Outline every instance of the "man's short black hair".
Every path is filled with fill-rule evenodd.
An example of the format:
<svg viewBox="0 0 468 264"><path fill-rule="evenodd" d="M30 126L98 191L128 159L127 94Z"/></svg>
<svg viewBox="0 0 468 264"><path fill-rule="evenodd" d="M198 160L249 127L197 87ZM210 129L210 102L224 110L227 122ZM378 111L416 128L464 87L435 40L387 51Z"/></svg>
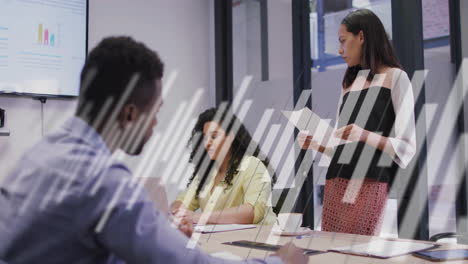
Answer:
<svg viewBox="0 0 468 264"><path fill-rule="evenodd" d="M163 76L164 66L157 53L146 47L143 43L137 42L129 37L109 37L101 41L89 54L81 74L81 88L79 102L78 115L85 114L80 112L86 111L91 121L97 116L108 99L112 97L112 102L109 111L118 111L121 109L115 109L117 103L123 96L132 79L137 80L127 99L123 103L133 103L139 107L143 108L148 106L156 96L160 96L161 91L155 89L155 80L161 80ZM87 110L83 110L89 107L91 107Z"/></svg>

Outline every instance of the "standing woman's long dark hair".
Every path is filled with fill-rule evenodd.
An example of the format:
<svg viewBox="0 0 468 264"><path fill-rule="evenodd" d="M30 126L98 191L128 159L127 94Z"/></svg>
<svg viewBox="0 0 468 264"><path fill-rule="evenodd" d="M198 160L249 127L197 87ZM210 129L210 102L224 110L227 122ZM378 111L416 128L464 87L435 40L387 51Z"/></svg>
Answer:
<svg viewBox="0 0 468 264"><path fill-rule="evenodd" d="M270 167L268 158L262 153L257 143L253 141L249 132L235 114L228 110L229 106L224 110L220 109L218 114L219 120L216 116L218 109L214 108L209 109L200 114L196 123L192 131L192 135L189 142L192 146L192 150L189 161L195 166L194 171L189 181L189 186L198 174L200 182L197 188L196 193L197 198L208 177L214 168L215 161L209 159L209 157L203 145L203 138L204 140L203 130L205 123L215 121L224 130L227 136L232 131L237 130L230 148L231 158L228 163L228 167L224 181L230 186L233 179L237 173L240 164L245 155L254 156L261 160L272 177L272 183L276 183L276 176L272 168Z"/></svg>
<svg viewBox="0 0 468 264"><path fill-rule="evenodd" d="M371 11L367 9L359 9L350 13L342 20L341 24L346 25L347 31L357 35L362 31L364 38L364 43L362 49L362 54L360 64L355 66L349 67L346 72L342 83L344 89L352 85L360 70L369 70L369 74L367 80L371 82L381 66L385 66L397 68L402 68L398 58L387 33L380 19Z"/></svg>

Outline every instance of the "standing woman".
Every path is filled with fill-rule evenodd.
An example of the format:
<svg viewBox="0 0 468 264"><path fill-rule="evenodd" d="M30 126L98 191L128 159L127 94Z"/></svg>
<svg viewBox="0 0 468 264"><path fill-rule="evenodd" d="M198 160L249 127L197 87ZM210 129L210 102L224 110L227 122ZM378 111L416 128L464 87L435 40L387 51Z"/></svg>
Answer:
<svg viewBox="0 0 468 264"><path fill-rule="evenodd" d="M313 136L303 132L299 133L299 143L303 149L313 149L332 157L326 178L322 222L322 230L326 231L370 235L379 235L382 217L388 197L388 192L399 167L404 169L415 155L416 145L414 110L414 101L411 84L407 75L402 69L388 36L381 21L371 10L359 9L348 14L343 20L339 30L340 54L347 64L348 68L343 79L341 94L338 106L335 137L347 140L347 144L332 146L312 140Z"/></svg>

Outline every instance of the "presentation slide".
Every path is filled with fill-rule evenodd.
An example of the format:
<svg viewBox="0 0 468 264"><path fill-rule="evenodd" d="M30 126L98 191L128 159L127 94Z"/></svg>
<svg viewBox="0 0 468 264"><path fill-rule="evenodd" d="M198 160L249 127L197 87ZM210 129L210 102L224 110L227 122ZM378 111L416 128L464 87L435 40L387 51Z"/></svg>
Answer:
<svg viewBox="0 0 468 264"><path fill-rule="evenodd" d="M86 50L87 0L0 0L0 93L17 93L41 95L75 96L79 95L79 76L86 57Z"/></svg>

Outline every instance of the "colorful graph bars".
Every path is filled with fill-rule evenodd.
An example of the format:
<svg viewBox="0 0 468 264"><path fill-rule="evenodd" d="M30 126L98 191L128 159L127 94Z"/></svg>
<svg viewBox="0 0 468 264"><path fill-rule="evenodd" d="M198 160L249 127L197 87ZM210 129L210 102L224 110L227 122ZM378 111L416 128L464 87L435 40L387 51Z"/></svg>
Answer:
<svg viewBox="0 0 468 264"><path fill-rule="evenodd" d="M38 27L38 44L48 46L55 46L55 34L49 32L49 31L46 27L44 30L43 24L39 24Z"/></svg>

